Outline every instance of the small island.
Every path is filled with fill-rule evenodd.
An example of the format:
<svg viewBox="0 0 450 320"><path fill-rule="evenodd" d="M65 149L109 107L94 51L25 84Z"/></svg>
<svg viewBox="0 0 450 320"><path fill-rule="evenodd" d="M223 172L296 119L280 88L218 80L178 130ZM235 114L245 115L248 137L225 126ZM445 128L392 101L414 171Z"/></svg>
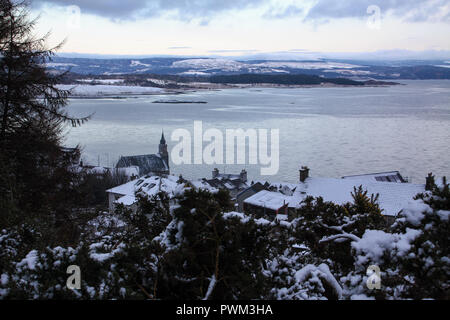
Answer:
<svg viewBox="0 0 450 320"><path fill-rule="evenodd" d="M207 104L207 102L205 101L194 101L176 100L155 100L157 101L153 101L153 103L157 103L174 104Z"/></svg>

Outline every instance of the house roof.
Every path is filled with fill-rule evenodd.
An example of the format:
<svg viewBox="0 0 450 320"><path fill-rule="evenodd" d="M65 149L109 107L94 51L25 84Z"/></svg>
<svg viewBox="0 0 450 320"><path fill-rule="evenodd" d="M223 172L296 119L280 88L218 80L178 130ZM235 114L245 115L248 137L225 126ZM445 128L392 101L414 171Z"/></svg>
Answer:
<svg viewBox="0 0 450 320"><path fill-rule="evenodd" d="M244 204L245 203L274 210L278 210L286 205L289 205L289 202L295 200L290 196L286 196L281 193L277 192L273 192L265 190L263 190L244 200Z"/></svg>
<svg viewBox="0 0 450 320"><path fill-rule="evenodd" d="M176 192L178 187L185 184L178 184L177 182L179 178L171 175L165 177L153 176L148 175L116 187L110 189L105 192L112 193L122 195L133 195L137 192L143 192L149 196L154 195L161 191L167 192L169 195Z"/></svg>
<svg viewBox="0 0 450 320"><path fill-rule="evenodd" d="M239 198L241 195L250 190L253 190L254 192L258 192L265 189L265 185L264 185L259 182L252 184L251 186L243 190L236 195L236 198Z"/></svg>
<svg viewBox="0 0 450 320"><path fill-rule="evenodd" d="M310 177L305 180L305 182L296 184L276 183L270 185L277 188L286 186L295 191L292 196L286 196L279 192L272 193L279 193L278 199L282 199L286 201L290 207L298 207L301 202L308 196L317 197L321 197L326 201L330 201L338 204L342 204L353 201L351 194L354 190L354 187L358 187L362 185L363 189L368 191L368 195L375 194L379 194L378 202L385 215L397 215L417 194L425 191L425 185L421 184L399 183L381 182L364 178L360 179L344 179L328 178Z"/></svg>
<svg viewBox="0 0 450 320"><path fill-rule="evenodd" d="M187 187L186 183L180 181L180 178L172 175L168 175L163 177L147 175L138 179L110 189L105 192L123 196L114 202L119 203L129 206L136 202L135 194L140 192L141 193L148 196L152 196L156 195L160 192L166 192L171 198L181 194ZM195 189L204 189L213 192L218 190L205 183L202 181L188 181Z"/></svg>
<svg viewBox="0 0 450 320"><path fill-rule="evenodd" d="M300 183L296 192L306 192L306 194L317 197L322 196L327 201L331 201L340 204L353 201L351 194L355 187L362 185L364 189L368 191L368 194L379 194L378 202L381 208L384 209L383 213L387 215L395 215L399 213L410 200L411 202L417 194L425 191L425 185L421 184L398 183L380 182L376 181L372 182L365 179L343 179L321 178L308 178L304 183Z"/></svg>
<svg viewBox="0 0 450 320"><path fill-rule="evenodd" d="M247 183L243 181L238 177L239 178L216 178L208 180L204 179L204 181L214 188L223 189L234 190L238 189L238 190L249 187Z"/></svg>
<svg viewBox="0 0 450 320"><path fill-rule="evenodd" d="M118 162L116 166L117 168L130 167L135 166L139 168L139 174L144 175L150 173L168 172L168 164L161 158L159 154L150 154L148 155L126 156L121 157Z"/></svg>

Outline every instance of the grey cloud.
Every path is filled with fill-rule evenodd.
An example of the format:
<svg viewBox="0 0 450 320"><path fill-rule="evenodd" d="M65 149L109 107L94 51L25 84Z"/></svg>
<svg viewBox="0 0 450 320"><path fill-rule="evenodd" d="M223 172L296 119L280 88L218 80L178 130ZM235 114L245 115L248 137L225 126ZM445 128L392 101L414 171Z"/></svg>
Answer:
<svg viewBox="0 0 450 320"><path fill-rule="evenodd" d="M367 17L367 8L373 5L378 6L383 14L389 11L395 16L410 21L416 22L429 20L433 16L438 13L441 7L449 4L449 0L361 0L338 1L328 0L319 0L315 6L309 11L305 19L308 20L318 20L326 18L363 18ZM446 19L444 16L441 20L448 20L448 15Z"/></svg>
<svg viewBox="0 0 450 320"><path fill-rule="evenodd" d="M302 16L305 21L319 22L324 23L331 19L348 18L366 18L368 15L367 11L368 7L374 5L379 7L382 15L389 12L401 19L411 22L417 22L433 20L445 21L450 22L450 14L447 7L447 13L436 18L436 14L444 7L450 5L450 0L347 0L343 1L331 0L317 0L314 6L307 12L295 5L291 5L286 8L282 8L274 6L265 13L263 17L270 18L285 18L293 16Z"/></svg>
<svg viewBox="0 0 450 320"><path fill-rule="evenodd" d="M305 11L301 8L296 7L298 6L293 5L289 5L288 7L281 9L279 9L275 7L273 7L266 12L263 16L264 18L275 19L279 19L302 15L301 14Z"/></svg>
<svg viewBox="0 0 450 320"><path fill-rule="evenodd" d="M450 5L450 0L321 0L317 0L314 6L307 12L294 4L284 5L281 0L277 6L273 1L267 0L34 0L31 4L39 9L44 3L62 6L78 5L83 12L118 20L130 20L145 17L153 17L167 14L172 18L187 21L194 19L200 19L200 25L206 25L216 14L234 10L239 10L271 4L270 9L262 15L266 19L280 19L298 16L307 21L322 22L339 18L367 18L367 8L372 5L379 6L383 14L389 11L401 19L412 22L435 20L450 22L450 12L446 11L443 15L436 15L442 7Z"/></svg>
<svg viewBox="0 0 450 320"><path fill-rule="evenodd" d="M201 19L201 24L204 25L208 23L210 17L218 13L236 9L244 9L257 6L269 0L170 0L34 0L34 6L39 7L44 3L62 6L77 5L84 12L119 20L128 20L143 17L152 17L168 13L174 18L182 20L189 20L197 18Z"/></svg>
<svg viewBox="0 0 450 320"><path fill-rule="evenodd" d="M48 4L66 7L76 5L84 12L116 19L119 19L127 17L130 19L141 10L143 9L146 1L138 0L115 1L107 0L36 0L32 2L32 6L37 9L41 8L43 4Z"/></svg>

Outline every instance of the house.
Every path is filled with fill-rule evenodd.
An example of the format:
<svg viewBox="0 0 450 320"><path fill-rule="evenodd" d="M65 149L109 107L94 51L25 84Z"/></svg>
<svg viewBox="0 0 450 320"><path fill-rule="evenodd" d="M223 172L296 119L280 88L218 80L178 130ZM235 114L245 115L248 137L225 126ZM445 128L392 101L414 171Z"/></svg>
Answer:
<svg viewBox="0 0 450 320"><path fill-rule="evenodd" d="M148 175L135 180L130 181L122 185L113 188L106 191L108 195L109 209L111 213L115 211L117 205L121 204L133 210L136 210L136 205L137 201L136 194L141 193L144 195L151 196L156 195L160 192L166 192L170 197L174 197L184 188L184 184L178 182L178 177L172 176L152 176Z"/></svg>
<svg viewBox="0 0 450 320"><path fill-rule="evenodd" d="M262 183L258 182L256 183L252 183L251 186L243 190L236 195L236 203L238 212L244 212L244 201L250 197L263 190L267 189L269 185L267 182L263 185Z"/></svg>
<svg viewBox="0 0 450 320"><path fill-rule="evenodd" d="M228 174L220 173L216 167L212 173L212 179L203 179L204 183L208 184L210 187L218 189L227 190L229 191L231 196L232 200L236 200L237 194L250 186L247 182L247 173L246 169L242 170L240 174Z"/></svg>
<svg viewBox="0 0 450 320"><path fill-rule="evenodd" d="M287 220L289 212L289 206L295 205L295 199L291 196L286 196L279 192L274 192L266 190L263 190L244 200L243 205L244 212L252 215L258 218L269 218L272 220L278 219L281 220Z"/></svg>
<svg viewBox="0 0 450 320"><path fill-rule="evenodd" d="M326 201L342 204L353 201L351 193L360 186L370 194L379 194L378 202L383 214L388 222L392 222L395 218L402 210L416 195L425 191L425 184L396 183L384 181L379 181L372 177L356 177L343 179L314 177L309 177L309 168L303 167L300 171L300 179L299 183L275 183L269 186L270 194L266 191L262 191L249 198L244 201L244 212L256 214L260 213L270 203L271 208L279 215L280 209L286 209L283 205L287 204L288 219L291 220L295 218L295 208L299 206L304 199L309 196L316 197L321 197Z"/></svg>
<svg viewBox="0 0 450 320"><path fill-rule="evenodd" d="M186 180L181 177L177 177L172 175L164 175L160 176L154 175L147 175L135 180L130 181L122 185L107 190L109 206L109 210L112 214L114 212L118 204L124 205L134 211L137 209L137 200L136 195L139 194L149 197L155 196L160 192L164 192L172 199L179 195L181 195L186 188L191 187L207 190L215 193L218 190L201 180L191 181Z"/></svg>
<svg viewBox="0 0 450 320"><path fill-rule="evenodd" d="M162 134L159 146L159 150L157 154L153 154L132 156L122 156L117 163L116 168L121 168L132 167L134 166L139 168L139 176L148 175L166 175L170 174L169 163L169 157L168 150L165 138L163 132Z"/></svg>
<svg viewBox="0 0 450 320"><path fill-rule="evenodd" d="M129 182L106 191L108 195L109 207L110 212L114 212L117 204L122 204L135 210L137 201L136 197L136 193L141 193L148 196L156 195L161 191L166 192L171 197L177 196L183 188L190 187L216 192L221 189L229 190L232 199L241 191L249 187L247 183L247 173L244 169L240 174L215 174L219 171L216 168L213 172L213 179L186 180L181 176L177 177L172 175L164 174L148 174Z"/></svg>
<svg viewBox="0 0 450 320"><path fill-rule="evenodd" d="M242 170L240 174L232 174L220 173L219 169L217 168L215 168L212 173L212 178L215 179L225 179L232 180L239 179L243 181L243 182L247 182L247 171L244 169Z"/></svg>

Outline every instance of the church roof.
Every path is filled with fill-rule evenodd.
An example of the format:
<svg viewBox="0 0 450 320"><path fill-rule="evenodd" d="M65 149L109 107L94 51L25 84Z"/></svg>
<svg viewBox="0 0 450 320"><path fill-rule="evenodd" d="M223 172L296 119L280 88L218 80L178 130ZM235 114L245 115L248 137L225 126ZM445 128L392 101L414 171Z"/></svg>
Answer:
<svg viewBox="0 0 450 320"><path fill-rule="evenodd" d="M150 173L160 173L169 171L168 166L162 158L157 154L150 154L148 155L126 156L120 158L116 166L118 168L137 166L139 169L139 175L144 175Z"/></svg>

